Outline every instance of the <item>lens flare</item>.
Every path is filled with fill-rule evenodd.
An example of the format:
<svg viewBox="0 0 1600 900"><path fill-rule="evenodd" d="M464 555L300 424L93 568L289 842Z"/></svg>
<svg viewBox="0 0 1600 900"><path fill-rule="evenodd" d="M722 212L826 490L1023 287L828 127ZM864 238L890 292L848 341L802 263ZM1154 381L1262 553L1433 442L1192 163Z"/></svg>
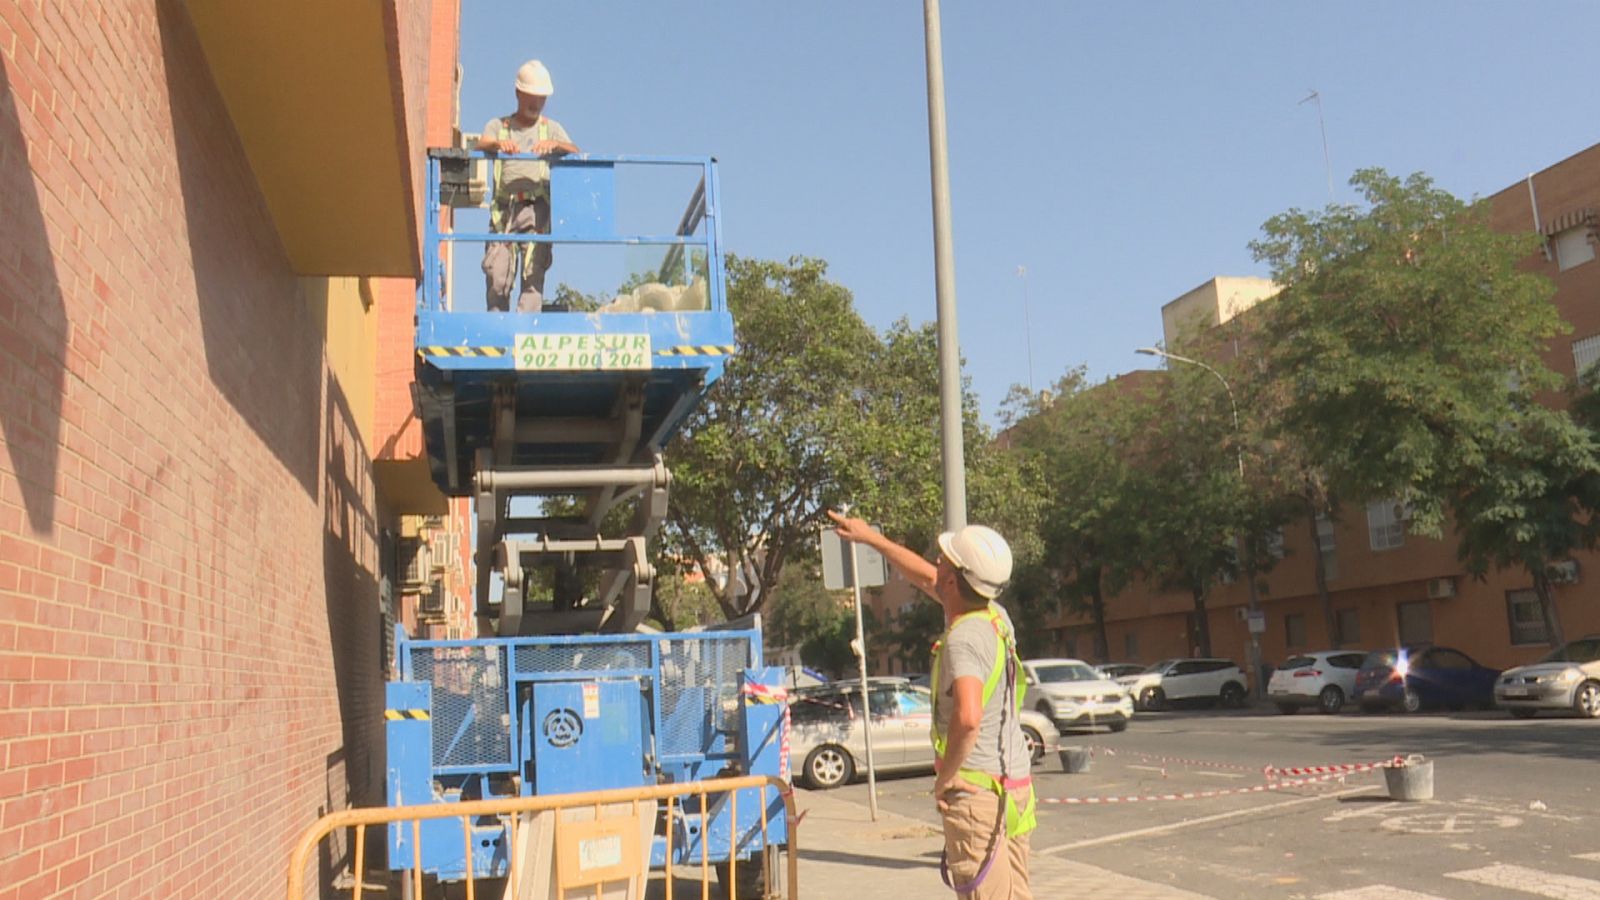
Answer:
<svg viewBox="0 0 1600 900"><path fill-rule="evenodd" d="M1398 655L1394 668L1395 674L1400 678L1405 678L1409 672L1410 663L1408 654L1403 652Z"/></svg>

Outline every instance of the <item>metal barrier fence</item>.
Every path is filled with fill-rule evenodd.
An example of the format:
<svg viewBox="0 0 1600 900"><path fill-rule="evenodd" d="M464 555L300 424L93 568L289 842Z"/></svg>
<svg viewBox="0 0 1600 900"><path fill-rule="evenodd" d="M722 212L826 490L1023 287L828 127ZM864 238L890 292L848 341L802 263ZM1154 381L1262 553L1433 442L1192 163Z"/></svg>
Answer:
<svg viewBox="0 0 1600 900"><path fill-rule="evenodd" d="M767 897L798 898L797 817L791 785L778 777L763 775L600 791L411 806L352 809L326 814L304 832L291 854L287 876L287 900L305 900L305 875L313 853L324 839L340 829L354 829L352 900L363 900L367 827L409 821L411 825L411 897L401 900L423 900L421 820L460 818L465 839L471 841L473 818L488 816L509 816L507 898L520 898L521 863L517 858L519 821L524 813L592 807L599 822L604 806L631 803L635 820L641 803L665 801L668 825L666 832L665 900L674 899L672 811L679 798L688 809L690 797L699 797L699 815L704 822L711 794L727 794L733 821L737 822L738 790L759 788L761 863L753 859L745 865L761 865L769 880L779 869L766 858L776 849L767 844L767 790L772 788L783 802L788 836L781 894L768 882L759 898L746 896L745 900L762 900ZM739 829L730 829L728 873L723 883L728 900L737 900ZM700 855L700 898L711 899L711 865L704 847ZM467 900L478 900L469 846L464 890ZM649 872L649 850L638 872L607 879L614 882ZM552 845L560 848L561 815L554 820ZM593 884L595 898L602 898L605 881ZM557 897L567 897L565 889L558 888ZM568 828L587 823L568 822ZM556 868L562 866L557 852Z"/></svg>

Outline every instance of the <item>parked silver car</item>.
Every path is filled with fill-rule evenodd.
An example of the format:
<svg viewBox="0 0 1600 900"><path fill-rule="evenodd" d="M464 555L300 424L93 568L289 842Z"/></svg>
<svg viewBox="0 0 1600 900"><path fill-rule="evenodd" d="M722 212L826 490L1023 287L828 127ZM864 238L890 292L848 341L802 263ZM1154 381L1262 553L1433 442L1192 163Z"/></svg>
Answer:
<svg viewBox="0 0 1600 900"><path fill-rule="evenodd" d="M796 780L815 789L829 789L849 782L866 769L866 754L860 689L858 684L835 683L822 687L794 692L791 696L791 725L790 752ZM877 772L932 771L934 756L931 743L932 701L929 689L904 682L869 680L874 765ZM1052 722L1029 710L1024 710L1018 715L1033 762L1038 763L1047 747L1054 747L1057 732Z"/></svg>
<svg viewBox="0 0 1600 900"><path fill-rule="evenodd" d="M1060 729L1105 725L1114 733L1125 730L1134 713L1133 699L1122 686L1102 675L1088 664L1076 659L1035 659L1022 662L1028 685L1023 706L1047 717Z"/></svg>
<svg viewBox="0 0 1600 900"><path fill-rule="evenodd" d="M1494 694L1497 705L1510 710L1513 715L1522 718L1532 717L1540 710L1571 710L1585 718L1600 718L1600 636L1589 636L1572 642L1551 652L1535 664L1513 668L1502 673L1495 685Z"/></svg>

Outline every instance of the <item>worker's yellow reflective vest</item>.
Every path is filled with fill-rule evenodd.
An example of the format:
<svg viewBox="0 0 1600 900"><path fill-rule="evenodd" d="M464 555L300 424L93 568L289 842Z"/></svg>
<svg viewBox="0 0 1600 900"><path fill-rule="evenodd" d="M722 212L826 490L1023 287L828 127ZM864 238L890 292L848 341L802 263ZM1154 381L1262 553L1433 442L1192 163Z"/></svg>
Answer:
<svg viewBox="0 0 1600 900"><path fill-rule="evenodd" d="M942 698L940 675L942 648L952 631L965 619L977 617L988 619L995 632L996 638L995 663L983 686L981 705L985 709L1007 675L1008 663L1014 685L1010 718L1014 721L1026 691L1026 683L1016 675L1022 670L1014 639L1007 628L1000 612L991 602L983 609L966 613L956 618L932 649L933 724L930 732L936 756L942 761L947 747L947 737L942 728L938 708ZM957 774L971 784L1001 796L1006 804L1006 832L1008 837L1015 837L1029 832L1037 826L1036 812L1037 800L1029 774L1019 778L997 779L988 773L963 767ZM1024 790L1026 798L1019 807L1017 794ZM1001 746L1000 751L1002 761L1008 748Z"/></svg>
<svg viewBox="0 0 1600 900"><path fill-rule="evenodd" d="M498 232L502 230L501 223L508 211L509 204L504 203L500 194L502 182L502 160L497 156L493 163L492 182L495 189L490 205L491 230ZM541 142L549 139L549 128L546 120L542 115L536 124L536 140ZM505 118L501 118L499 122L498 142L504 142L510 138L510 129ZM548 181L533 193L542 195L548 192ZM525 252L531 252L534 244L524 244Z"/></svg>

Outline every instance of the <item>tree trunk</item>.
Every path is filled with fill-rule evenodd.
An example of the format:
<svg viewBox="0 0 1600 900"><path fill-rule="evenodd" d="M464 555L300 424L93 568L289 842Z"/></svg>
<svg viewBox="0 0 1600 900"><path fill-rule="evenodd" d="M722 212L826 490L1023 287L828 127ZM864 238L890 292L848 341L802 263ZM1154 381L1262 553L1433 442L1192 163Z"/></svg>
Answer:
<svg viewBox="0 0 1600 900"><path fill-rule="evenodd" d="M1095 650L1098 662L1103 663L1110 662L1109 643L1106 628L1105 604L1103 594L1101 570L1096 567L1091 583L1091 608L1095 631Z"/></svg>
<svg viewBox="0 0 1600 900"><path fill-rule="evenodd" d="M1212 653L1212 648L1205 592L1197 587L1193 590L1194 608L1194 622L1193 635L1199 647L1199 655L1203 657L1210 657Z"/></svg>
<svg viewBox="0 0 1600 900"><path fill-rule="evenodd" d="M1336 617L1327 583L1327 576L1324 558L1321 552L1317 517L1320 512L1312 491L1308 488L1303 496L1306 502L1314 563L1314 582L1322 610L1330 646L1336 649L1342 646L1347 640L1347 636L1340 634Z"/></svg>
<svg viewBox="0 0 1600 900"><path fill-rule="evenodd" d="M1554 602L1551 584L1548 577L1542 570L1533 573L1534 589L1539 600L1551 648L1557 648L1565 644L1558 612Z"/></svg>

